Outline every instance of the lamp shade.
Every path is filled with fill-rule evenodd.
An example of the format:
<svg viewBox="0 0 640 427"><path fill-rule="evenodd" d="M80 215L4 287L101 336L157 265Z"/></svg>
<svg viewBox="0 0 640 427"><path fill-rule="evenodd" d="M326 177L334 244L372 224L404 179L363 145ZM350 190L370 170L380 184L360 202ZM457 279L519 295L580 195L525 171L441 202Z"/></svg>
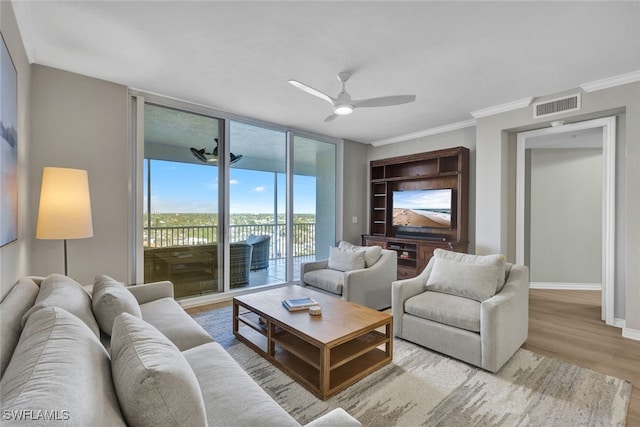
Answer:
<svg viewBox="0 0 640 427"><path fill-rule="evenodd" d="M36 234L37 239L78 239L92 237L93 233L88 174L85 170L49 167L44 167L43 174Z"/></svg>

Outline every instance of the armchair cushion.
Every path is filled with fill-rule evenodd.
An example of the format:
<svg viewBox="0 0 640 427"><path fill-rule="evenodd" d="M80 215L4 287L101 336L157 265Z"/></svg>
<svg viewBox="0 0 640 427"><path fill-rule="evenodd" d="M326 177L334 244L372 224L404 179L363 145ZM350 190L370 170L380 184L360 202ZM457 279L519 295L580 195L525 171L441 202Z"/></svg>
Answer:
<svg viewBox="0 0 640 427"><path fill-rule="evenodd" d="M305 273L303 278L305 283L316 288L324 290L338 295L342 295L343 291L344 273L341 271L329 269L321 269L319 270L315 270Z"/></svg>
<svg viewBox="0 0 640 427"><path fill-rule="evenodd" d="M427 291L410 298L405 302L405 312L418 317L474 332L480 333L480 323L481 303L474 300L444 293Z"/></svg>
<svg viewBox="0 0 640 427"><path fill-rule="evenodd" d="M500 286L504 285L505 275L505 259L503 255L496 255L478 256L436 249L434 253L434 265L426 285L428 290L445 293L475 300L481 302L492 297Z"/></svg>
<svg viewBox="0 0 640 427"><path fill-rule="evenodd" d="M354 251L349 249L342 249L334 247L330 247L330 254L328 263L328 267L331 269L341 271L351 271L365 268L365 250L363 249Z"/></svg>
<svg viewBox="0 0 640 427"><path fill-rule="evenodd" d="M340 249L356 251L363 249L365 250L365 267L368 268L372 266L379 260L382 255L382 247L378 246L357 246L345 241L340 241L338 248Z"/></svg>

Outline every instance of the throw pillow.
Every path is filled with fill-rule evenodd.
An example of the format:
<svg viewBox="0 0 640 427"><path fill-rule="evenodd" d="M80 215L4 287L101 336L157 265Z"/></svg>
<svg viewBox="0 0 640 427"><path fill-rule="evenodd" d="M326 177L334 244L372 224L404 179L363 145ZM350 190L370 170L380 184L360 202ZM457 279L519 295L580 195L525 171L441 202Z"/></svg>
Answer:
<svg viewBox="0 0 640 427"><path fill-rule="evenodd" d="M112 374L118 400L128 424L138 426L207 426L205 409L202 394L195 374L182 354L172 342L150 324L128 313L121 313L114 321L111 339Z"/></svg>
<svg viewBox="0 0 640 427"><path fill-rule="evenodd" d="M125 426L113 386L110 359L108 352L97 337L78 317L59 307L52 306L40 309L29 316L14 353L0 382L2 393L2 410L9 412L29 412L50 411L56 414L56 421L43 418L11 422L5 418L6 425L41 426L49 425L66 426Z"/></svg>
<svg viewBox="0 0 640 427"><path fill-rule="evenodd" d="M330 254L328 262L328 267L331 269L341 271L350 271L365 268L365 250L359 250L356 251L341 249L334 247L330 247Z"/></svg>
<svg viewBox="0 0 640 427"><path fill-rule="evenodd" d="M360 246L354 245L349 242L341 241L338 247L339 249L350 250L355 251L363 249L365 250L365 267L368 268L372 266L379 260L382 255L382 247L378 246Z"/></svg>
<svg viewBox="0 0 640 427"><path fill-rule="evenodd" d="M123 283L117 281L106 275L100 275L95 278L93 290L92 307L94 315L102 331L107 335L111 335L114 319L124 311L139 318L142 317L140 306L132 293L125 287Z"/></svg>
<svg viewBox="0 0 640 427"><path fill-rule="evenodd" d="M52 274L45 278L41 283L39 292L34 305L30 310L25 313L22 319L23 328L29 316L36 311L46 307L59 307L64 309L81 319L99 338L100 330L92 312L90 295L83 289L81 285L71 278L60 274Z"/></svg>
<svg viewBox="0 0 640 427"><path fill-rule="evenodd" d="M39 292L39 286L32 280L28 278L24 278L19 280L0 304L0 335L2 344L0 346L0 378L1 378L11 358L23 330L22 325L22 318L27 311L33 306Z"/></svg>
<svg viewBox="0 0 640 427"><path fill-rule="evenodd" d="M430 290L460 296L481 302L495 295L499 286L503 283L505 275L505 257L501 255L478 256L436 249L434 253L434 261L431 273L427 281L427 289Z"/></svg>

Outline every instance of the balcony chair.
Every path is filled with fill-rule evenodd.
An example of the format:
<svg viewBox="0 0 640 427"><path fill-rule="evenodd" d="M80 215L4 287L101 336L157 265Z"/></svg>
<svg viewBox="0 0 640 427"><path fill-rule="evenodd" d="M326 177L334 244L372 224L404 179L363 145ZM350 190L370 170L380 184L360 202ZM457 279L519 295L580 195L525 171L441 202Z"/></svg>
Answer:
<svg viewBox="0 0 640 427"><path fill-rule="evenodd" d="M268 235L252 235L247 236L246 243L250 244L252 248L251 259L251 271L266 269L269 267L269 261L270 241L271 237Z"/></svg>
<svg viewBox="0 0 640 427"><path fill-rule="evenodd" d="M394 320L394 335L495 373L503 366L526 340L528 335L528 304L529 274L527 266L506 264L502 255L477 256L436 249L432 258L422 273L414 278L396 281L392 284L392 312Z"/></svg>
<svg viewBox="0 0 640 427"><path fill-rule="evenodd" d="M144 249L145 282L169 280L175 283L177 296L191 296L198 295L202 290L202 283L206 283L207 290L218 290L218 243L210 244L182 246L170 246ZM252 246L245 242L230 243L230 286L234 288L249 284L249 277L251 262Z"/></svg>
<svg viewBox="0 0 640 427"><path fill-rule="evenodd" d="M300 286L307 287L336 296L346 300L378 310L390 307L391 303L391 284L397 277L397 253L377 246L359 247L346 242L340 242L339 248L330 248L330 255L329 259L318 261L301 263Z"/></svg>
<svg viewBox="0 0 640 427"><path fill-rule="evenodd" d="M249 275L251 266L252 254L252 247L250 244L243 242L237 242L233 243L230 243L230 287L232 288L244 286L249 284Z"/></svg>

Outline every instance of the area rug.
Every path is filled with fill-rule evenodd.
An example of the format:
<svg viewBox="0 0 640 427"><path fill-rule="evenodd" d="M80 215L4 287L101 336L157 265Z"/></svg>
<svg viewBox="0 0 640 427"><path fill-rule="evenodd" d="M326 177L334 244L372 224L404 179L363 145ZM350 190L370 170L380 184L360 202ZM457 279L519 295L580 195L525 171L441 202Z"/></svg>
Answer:
<svg viewBox="0 0 640 427"><path fill-rule="evenodd" d="M412 426L624 426L631 392L631 384L620 379L521 349L510 360L496 375L397 338L394 341L394 360L387 365L325 401L319 399L234 337L231 330L231 306L193 315L194 319L206 329L231 355L255 381L300 423L304 424L337 407L341 407L367 427Z"/></svg>

